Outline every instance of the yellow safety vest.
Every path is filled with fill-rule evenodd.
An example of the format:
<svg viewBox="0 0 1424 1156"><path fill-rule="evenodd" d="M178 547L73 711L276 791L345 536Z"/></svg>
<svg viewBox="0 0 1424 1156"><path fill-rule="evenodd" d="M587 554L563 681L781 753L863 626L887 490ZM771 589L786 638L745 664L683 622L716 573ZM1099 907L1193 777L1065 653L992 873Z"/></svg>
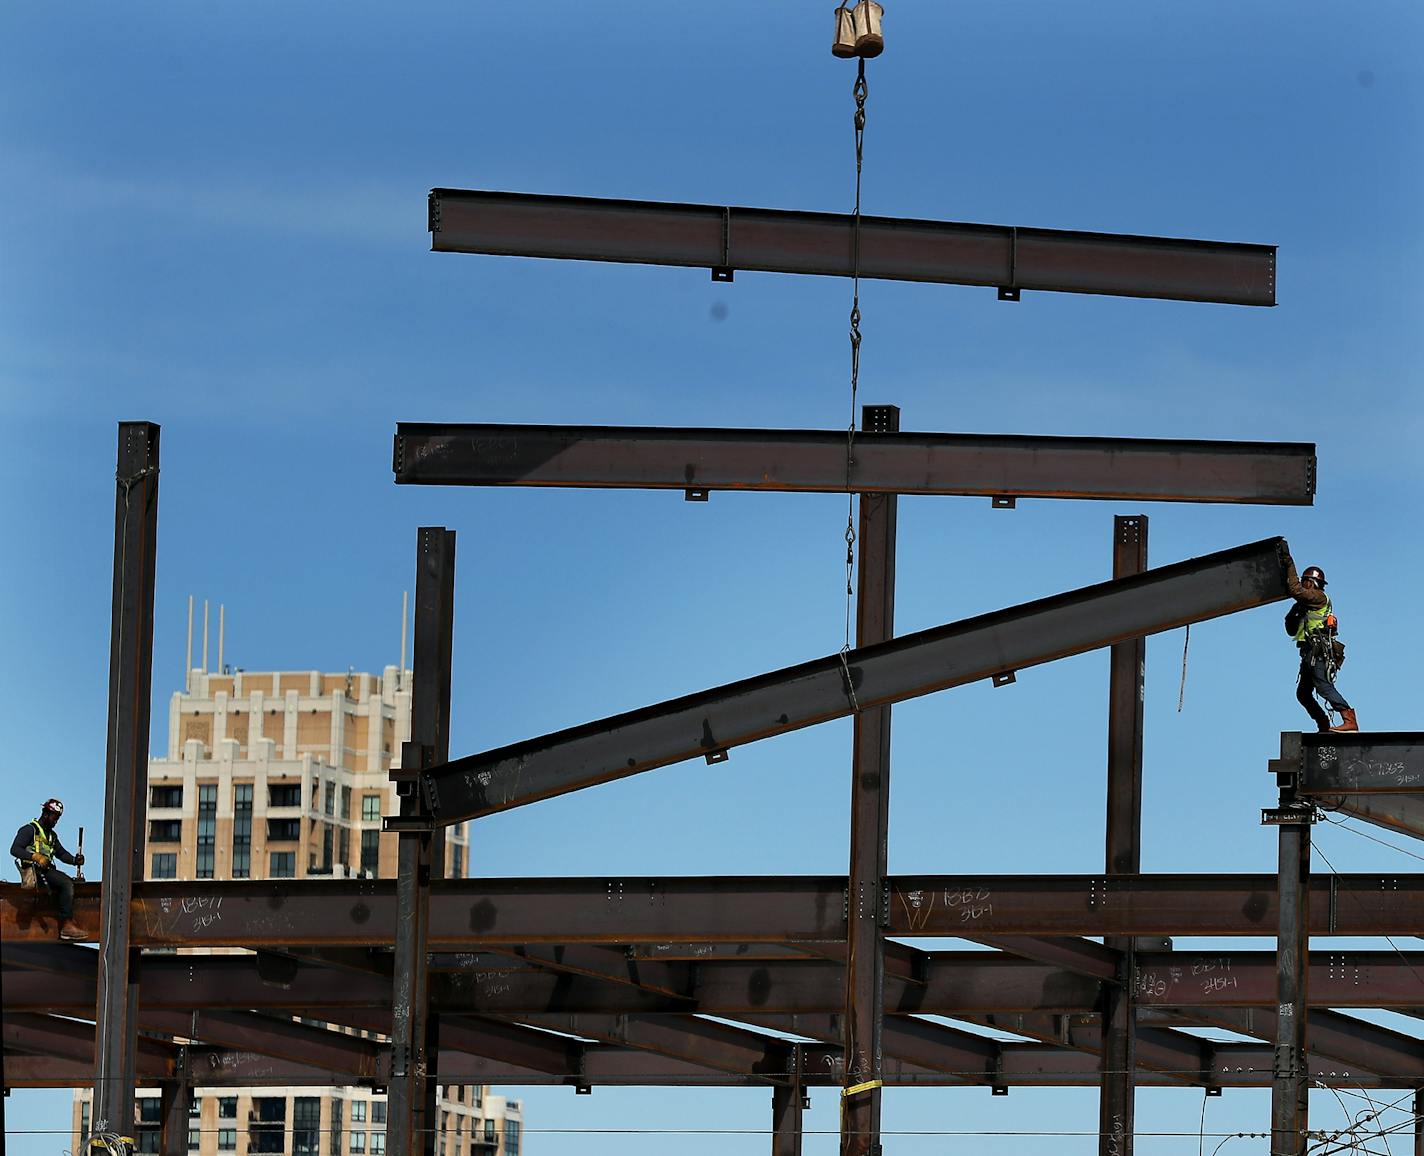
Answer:
<svg viewBox="0 0 1424 1156"><path fill-rule="evenodd" d="M1306 640L1308 636L1325 630L1327 618L1332 614L1332 605L1327 596L1327 602L1321 607L1308 607L1294 636L1295 640L1299 642Z"/></svg>
<svg viewBox="0 0 1424 1156"><path fill-rule="evenodd" d="M32 820L31 824L35 833L28 850L32 857L36 854L40 854L53 861L56 840L52 833L46 830L38 820Z"/></svg>

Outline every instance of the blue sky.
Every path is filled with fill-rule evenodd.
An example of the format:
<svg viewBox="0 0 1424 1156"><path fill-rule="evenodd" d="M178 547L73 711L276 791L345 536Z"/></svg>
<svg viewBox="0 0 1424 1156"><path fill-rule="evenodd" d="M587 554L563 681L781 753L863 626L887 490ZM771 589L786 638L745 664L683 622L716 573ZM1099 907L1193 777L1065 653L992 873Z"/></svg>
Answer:
<svg viewBox="0 0 1424 1156"><path fill-rule="evenodd" d="M714 285L706 272L430 254L425 192L443 186L844 211L852 204L851 66L829 55L830 4L670 5L631 1L615 5L11 4L0 18L0 407L11 433L0 510L7 765L0 800L17 825L34 810L37 779L71 800L67 827L100 825L116 421L147 418L164 426L153 700L160 719L181 677L187 595L227 605L227 659L247 668L377 669L396 660L417 525L446 524L458 533L453 749L469 753L833 651L842 638L844 501L831 496L718 494L701 506L673 494L396 489L388 468L397 420L841 428L848 412L845 281L748 274ZM864 207L872 213L1279 244L1279 307L1270 309L1037 294L1007 305L983 288L866 284L861 401L900 404L904 429L1317 441L1320 495L1312 509L1024 502L1013 512L968 499L902 499L896 625L905 632L1106 578L1113 513L1148 513L1151 559L1160 564L1281 533L1329 574L1351 655L1340 684L1371 729L1420 729L1411 634L1424 551L1419 540L1424 169L1420 161L1423 11L1414 3L1002 3L888 5L886 54L870 64ZM892 871L1098 871L1101 867L1107 656L1090 655L1024 673L1012 688L969 687L895 708ZM849 724L833 724L739 750L722 767L680 766L482 821L473 837L478 874L815 873L845 870ZM1291 695L1295 657L1271 608L1194 629L1180 714L1181 634L1149 642L1144 867L1148 870L1273 870L1274 837L1256 825L1280 731L1305 722ZM765 1128L770 1096L757 1091L524 1091L532 1154L663 1151L669 1137L540 1135L539 1128ZM1094 1130L1094 1093L1015 1090L1010 1107L976 1090L887 1092L886 1129ZM1199 1092L1142 1092L1138 1118L1145 1153L1187 1152L1198 1137ZM11 1153L57 1154L64 1138L18 1134L67 1124L67 1095L18 1093L6 1104ZM903 1137L894 1152L1087 1152L1092 1139ZM1416 861L1329 827L1319 845L1339 870L1411 871ZM1207 1130L1263 1127L1265 1095L1235 1091L1208 1106ZM683 1151L764 1151L765 1139L683 1136ZM808 1126L834 1130L834 1096L818 1094ZM1323 1124L1341 1113L1328 1095L1313 1108Z"/></svg>

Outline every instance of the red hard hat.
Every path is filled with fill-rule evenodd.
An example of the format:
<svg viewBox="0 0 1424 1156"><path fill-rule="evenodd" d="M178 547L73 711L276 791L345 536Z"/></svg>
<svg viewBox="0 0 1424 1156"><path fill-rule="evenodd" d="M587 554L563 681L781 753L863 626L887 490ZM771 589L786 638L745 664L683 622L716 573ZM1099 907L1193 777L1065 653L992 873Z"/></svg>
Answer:
<svg viewBox="0 0 1424 1156"><path fill-rule="evenodd" d="M56 798L50 798L42 805L42 812L51 812L57 815L62 815L64 810L64 805L62 801Z"/></svg>
<svg viewBox="0 0 1424 1156"><path fill-rule="evenodd" d="M1323 589L1326 585L1326 579L1323 570L1317 566L1310 566L1301 574L1302 580L1313 579L1317 580Z"/></svg>

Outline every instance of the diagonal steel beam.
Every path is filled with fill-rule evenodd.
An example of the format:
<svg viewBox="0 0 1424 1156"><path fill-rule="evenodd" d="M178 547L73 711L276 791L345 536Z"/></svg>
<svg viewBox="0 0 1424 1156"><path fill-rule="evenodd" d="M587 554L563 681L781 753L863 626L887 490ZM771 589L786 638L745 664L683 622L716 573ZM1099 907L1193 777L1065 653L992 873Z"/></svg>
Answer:
<svg viewBox="0 0 1424 1156"><path fill-rule="evenodd" d="M751 1030L689 1016L650 1016L585 1013L581 1014L520 1016L521 1023L601 1042L629 1046L724 1071L789 1081L792 1046L786 1041Z"/></svg>
<svg viewBox="0 0 1424 1156"><path fill-rule="evenodd" d="M850 215L438 188L429 193L428 219L433 251L506 255L711 268L715 279L730 280L734 270L849 276L855 269ZM1022 289L1257 305L1275 305L1275 246L864 216L860 218L858 269L863 278L999 287L1001 298L1017 299Z"/></svg>
<svg viewBox="0 0 1424 1156"><path fill-rule="evenodd" d="M1315 446L1310 443L1290 443L865 431L858 433L848 482L844 431L574 426L467 423L398 423L393 450L394 479L399 484L664 489L703 492L718 490L908 494L1306 505L1313 503L1316 477Z"/></svg>
<svg viewBox="0 0 1424 1156"><path fill-rule="evenodd" d="M971 936L972 941L1007 952L1022 958L1050 964L1081 974L1108 981L1119 980L1122 960L1121 953L1091 940L1066 936L1033 937L1029 936Z"/></svg>
<svg viewBox="0 0 1424 1156"><path fill-rule="evenodd" d="M447 825L701 756L720 762L730 748L887 704L1001 675L1131 638L1259 606L1285 597L1286 543L1274 538L850 651L831 656L423 770L421 776L433 821Z"/></svg>

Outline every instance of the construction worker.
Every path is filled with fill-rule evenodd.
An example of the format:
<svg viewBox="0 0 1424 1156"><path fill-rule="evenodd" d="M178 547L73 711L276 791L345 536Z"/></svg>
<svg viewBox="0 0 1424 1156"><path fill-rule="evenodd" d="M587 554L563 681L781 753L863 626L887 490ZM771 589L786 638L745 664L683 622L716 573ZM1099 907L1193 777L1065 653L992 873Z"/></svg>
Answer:
<svg viewBox="0 0 1424 1156"><path fill-rule="evenodd" d="M62 800L51 798L44 803L39 817L22 826L13 840L10 852L23 873L30 867L56 897L61 920L60 939L81 940L89 937L89 932L75 922L73 917L74 881L54 866L54 860L79 867L85 862L83 854L73 855L62 846L54 829L64 810Z"/></svg>
<svg viewBox="0 0 1424 1156"><path fill-rule="evenodd" d="M1343 661L1343 645L1335 641L1336 622L1331 601L1325 592L1326 580L1323 569L1311 565L1298 577L1292 560L1287 571L1287 587L1295 602L1286 615L1286 629L1296 642L1301 657L1296 697L1309 714L1320 732L1354 732L1359 730L1355 712L1334 685L1335 672ZM1317 694L1335 711L1341 715L1341 724L1331 727L1328 715L1314 699Z"/></svg>

